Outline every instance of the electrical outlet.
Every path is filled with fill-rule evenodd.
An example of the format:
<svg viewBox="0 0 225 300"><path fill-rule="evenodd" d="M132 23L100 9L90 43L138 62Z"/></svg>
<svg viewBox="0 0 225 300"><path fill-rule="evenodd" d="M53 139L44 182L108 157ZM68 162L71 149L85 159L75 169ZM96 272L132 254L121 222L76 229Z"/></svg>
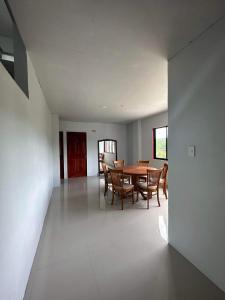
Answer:
<svg viewBox="0 0 225 300"><path fill-rule="evenodd" d="M193 145L189 146L188 147L188 157L195 157L195 146Z"/></svg>

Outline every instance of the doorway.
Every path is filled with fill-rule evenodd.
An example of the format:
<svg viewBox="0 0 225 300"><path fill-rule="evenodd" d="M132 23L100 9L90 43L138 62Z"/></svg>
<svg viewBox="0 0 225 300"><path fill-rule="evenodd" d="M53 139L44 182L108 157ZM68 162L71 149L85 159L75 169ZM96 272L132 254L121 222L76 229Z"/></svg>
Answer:
<svg viewBox="0 0 225 300"><path fill-rule="evenodd" d="M81 177L87 176L87 142L86 133L80 132L67 132L67 152L68 174L68 178Z"/></svg>
<svg viewBox="0 0 225 300"><path fill-rule="evenodd" d="M117 160L117 141L115 140L109 139L105 139L103 140L99 140L98 143L98 167L99 175L103 173L102 166L103 161L109 167L113 167L113 161L116 160Z"/></svg>

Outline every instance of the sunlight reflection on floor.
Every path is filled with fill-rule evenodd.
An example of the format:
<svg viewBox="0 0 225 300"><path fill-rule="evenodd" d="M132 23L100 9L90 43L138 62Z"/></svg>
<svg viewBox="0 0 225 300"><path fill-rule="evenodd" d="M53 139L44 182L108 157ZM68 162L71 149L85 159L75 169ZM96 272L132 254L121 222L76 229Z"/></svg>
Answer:
<svg viewBox="0 0 225 300"><path fill-rule="evenodd" d="M159 216L159 226L160 234L163 239L168 242L168 225L163 216Z"/></svg>

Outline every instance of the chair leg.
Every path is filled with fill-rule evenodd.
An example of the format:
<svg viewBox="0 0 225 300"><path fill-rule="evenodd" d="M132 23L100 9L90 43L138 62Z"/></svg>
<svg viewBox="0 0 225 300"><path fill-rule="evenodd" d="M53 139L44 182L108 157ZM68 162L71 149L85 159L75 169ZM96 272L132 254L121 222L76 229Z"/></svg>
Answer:
<svg viewBox="0 0 225 300"><path fill-rule="evenodd" d="M121 192L120 196L121 200L121 210L123 210L123 194Z"/></svg>
<svg viewBox="0 0 225 300"><path fill-rule="evenodd" d="M112 189L112 198L111 205L115 204L114 203L114 196L115 192L113 188Z"/></svg>
<svg viewBox="0 0 225 300"><path fill-rule="evenodd" d="M104 195L105 197L108 190L108 183L105 183L105 190Z"/></svg>
<svg viewBox="0 0 225 300"><path fill-rule="evenodd" d="M132 204L134 204L134 188L132 191Z"/></svg>
<svg viewBox="0 0 225 300"><path fill-rule="evenodd" d="M147 194L147 209L149 209L149 199L152 197L151 192L148 191Z"/></svg>
<svg viewBox="0 0 225 300"><path fill-rule="evenodd" d="M159 195L159 189L157 189L157 198L159 208L161 205L160 206Z"/></svg>
<svg viewBox="0 0 225 300"><path fill-rule="evenodd" d="M166 182L166 180L163 187L164 196L165 194L166 199L168 199L167 193Z"/></svg>
<svg viewBox="0 0 225 300"><path fill-rule="evenodd" d="M140 201L139 200L139 190L137 190L137 197L136 202Z"/></svg>

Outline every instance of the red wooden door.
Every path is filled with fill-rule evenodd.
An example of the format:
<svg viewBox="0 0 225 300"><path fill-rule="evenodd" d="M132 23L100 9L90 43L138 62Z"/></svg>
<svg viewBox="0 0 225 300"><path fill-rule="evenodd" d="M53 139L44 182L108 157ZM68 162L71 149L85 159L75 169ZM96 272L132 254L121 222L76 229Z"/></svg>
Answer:
<svg viewBox="0 0 225 300"><path fill-rule="evenodd" d="M67 150L68 170L68 178L79 177L87 176L87 158L86 137L86 133L71 132L67 132Z"/></svg>

